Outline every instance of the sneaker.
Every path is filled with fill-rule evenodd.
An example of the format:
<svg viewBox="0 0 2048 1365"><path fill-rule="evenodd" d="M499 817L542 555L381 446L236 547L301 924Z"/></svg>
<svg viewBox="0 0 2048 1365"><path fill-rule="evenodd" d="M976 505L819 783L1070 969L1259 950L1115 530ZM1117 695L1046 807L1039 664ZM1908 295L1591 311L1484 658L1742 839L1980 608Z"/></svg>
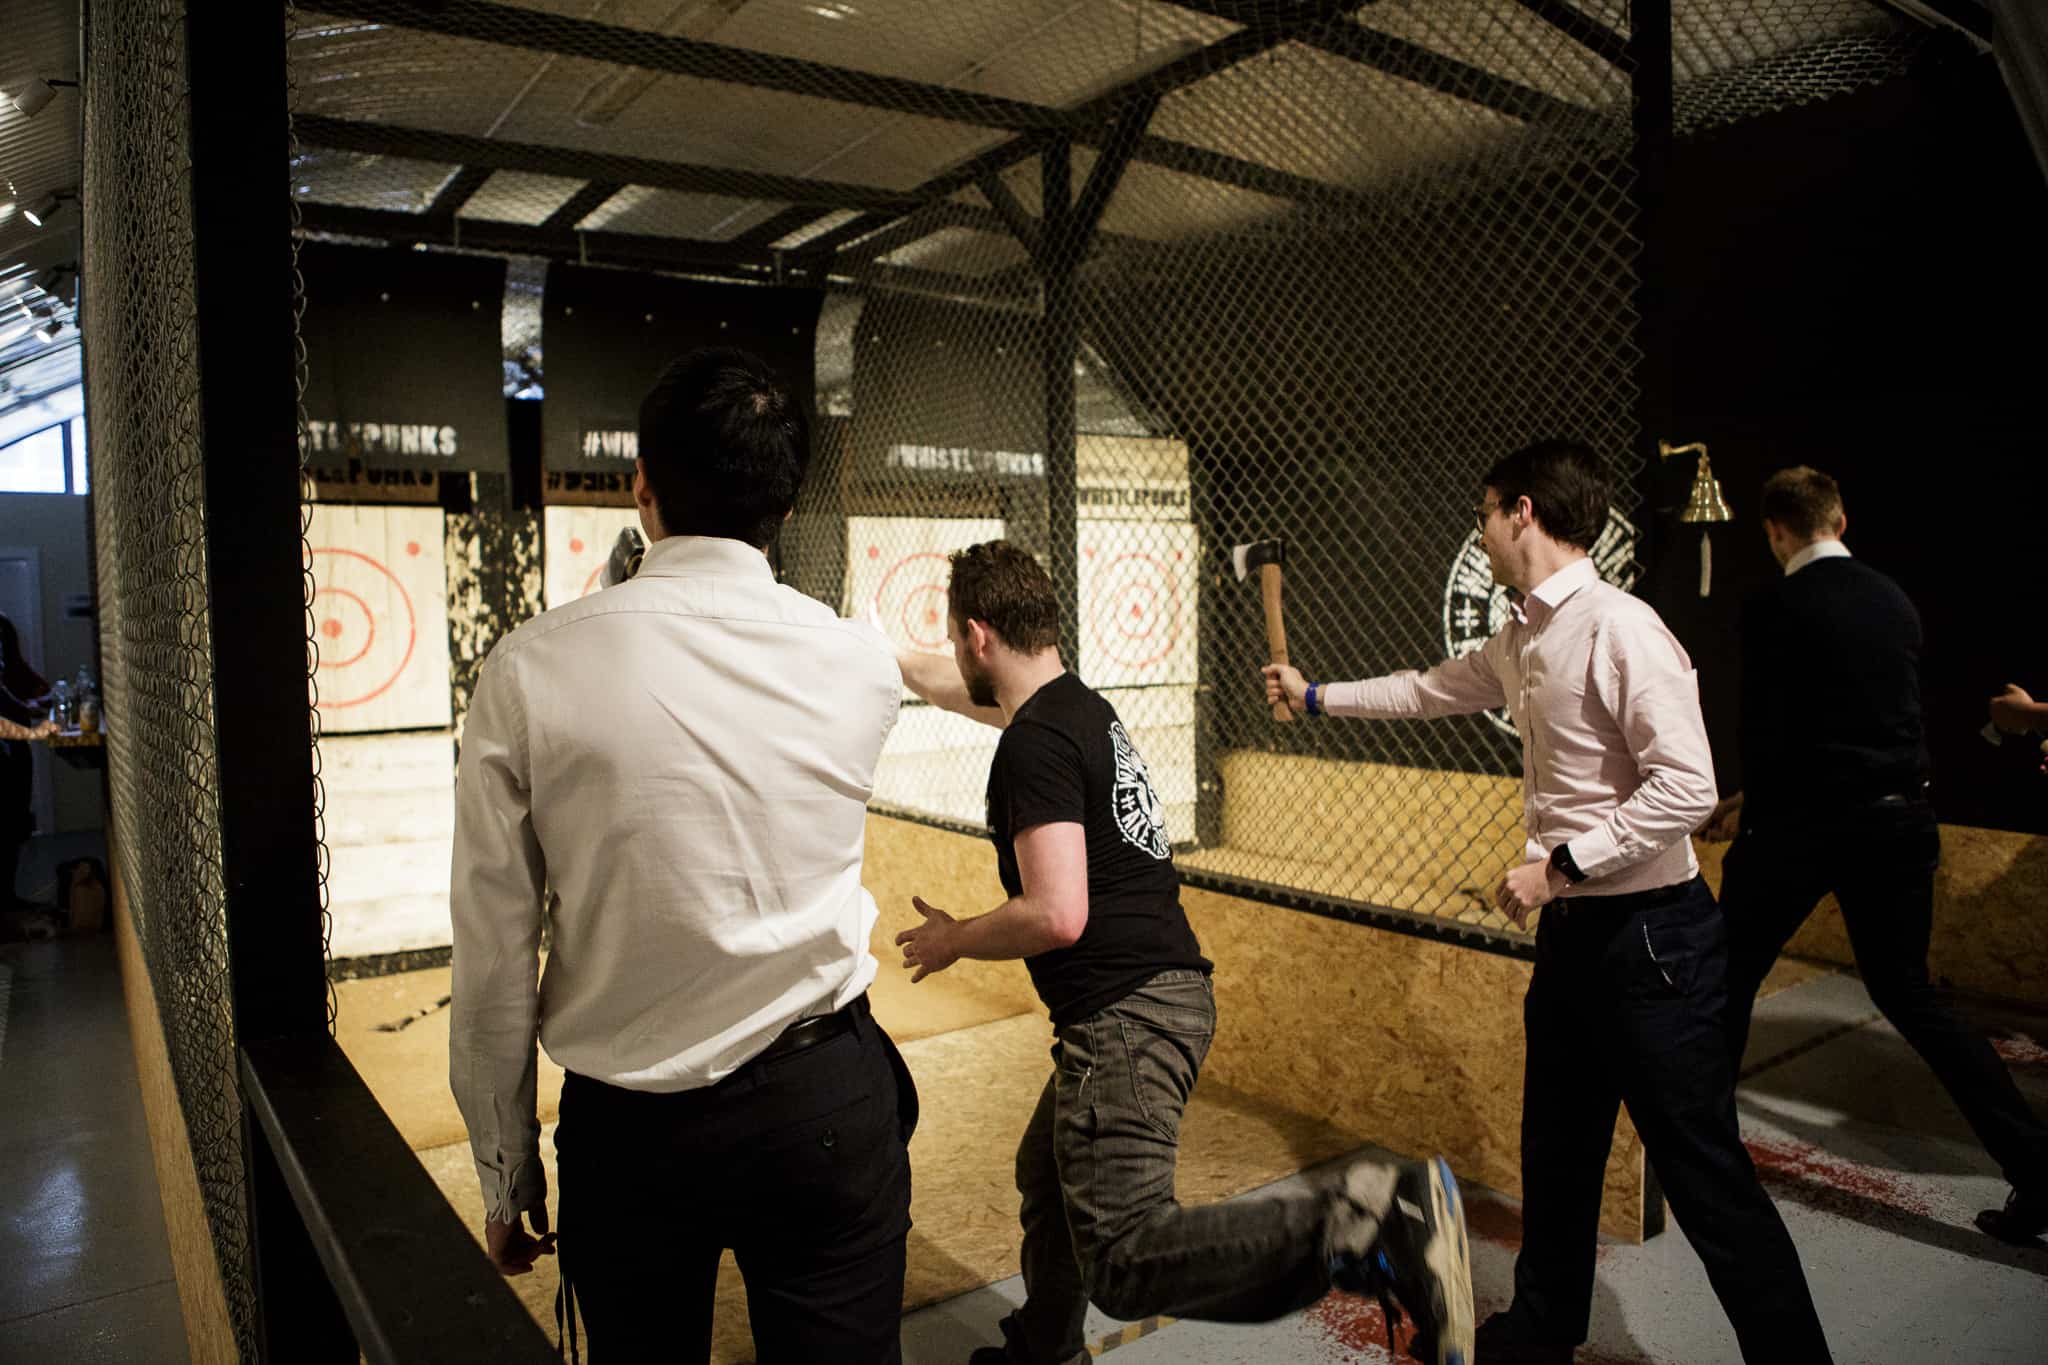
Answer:
<svg viewBox="0 0 2048 1365"><path fill-rule="evenodd" d="M2027 1246L2035 1244L2048 1229L2048 1200L2024 1197L2014 1188L2002 1209L1980 1211L1974 1220L1977 1227L1998 1240L2014 1245Z"/></svg>
<svg viewBox="0 0 2048 1365"><path fill-rule="evenodd" d="M1479 1325L1475 1335L1476 1365L1571 1365L1575 1353L1574 1348L1533 1342L1524 1339L1508 1312L1497 1312Z"/></svg>
<svg viewBox="0 0 2048 1365"><path fill-rule="evenodd" d="M1333 1263L1333 1281L1338 1287L1377 1297L1386 1316L1390 1354L1398 1355L1393 1336L1404 1309L1416 1326L1409 1353L1429 1365L1472 1365L1474 1357L1474 1321L1468 1237L1458 1188L1449 1166L1439 1157L1397 1168L1391 1206L1380 1221L1376 1240L1361 1256L1342 1252Z"/></svg>

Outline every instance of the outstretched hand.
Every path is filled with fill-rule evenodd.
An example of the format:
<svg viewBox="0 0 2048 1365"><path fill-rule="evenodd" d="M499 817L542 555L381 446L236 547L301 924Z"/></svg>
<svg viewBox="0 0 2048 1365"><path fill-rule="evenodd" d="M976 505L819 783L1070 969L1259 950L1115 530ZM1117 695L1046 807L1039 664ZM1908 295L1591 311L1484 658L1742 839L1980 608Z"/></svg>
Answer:
<svg viewBox="0 0 2048 1365"><path fill-rule="evenodd" d="M953 941L958 922L947 912L934 907L914 895L912 905L924 918L923 924L897 934L895 941L903 950L903 967L914 972L910 980L915 984L934 972L942 971L958 960L959 954Z"/></svg>
<svg viewBox="0 0 2048 1365"><path fill-rule="evenodd" d="M486 1220L485 1229L486 1250L493 1264L508 1277L529 1274L539 1256L555 1254L556 1234L549 1228L549 1218L545 1202L541 1202L526 1212L525 1217L531 1229L531 1235L515 1213L512 1221Z"/></svg>

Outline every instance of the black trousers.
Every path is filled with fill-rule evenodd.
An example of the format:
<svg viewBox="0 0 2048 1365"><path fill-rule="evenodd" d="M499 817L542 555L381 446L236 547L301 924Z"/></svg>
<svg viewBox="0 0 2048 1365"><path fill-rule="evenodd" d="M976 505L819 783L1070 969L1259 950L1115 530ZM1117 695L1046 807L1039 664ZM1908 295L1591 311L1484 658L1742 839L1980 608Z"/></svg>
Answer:
<svg viewBox="0 0 2048 1365"><path fill-rule="evenodd" d="M1723 918L1703 880L1633 896L1579 898L1545 910L1538 925L1538 959L1525 1003L1527 1046L1522 1132L1523 1234L1511 1313L1518 1335L1537 1342L1577 1346L1588 1334L1604 1173L1619 1105L1626 1105L1675 1212L1738 1336L1745 1361L1803 1365L1831 1359L1796 1250L1740 1139L1725 1034L1726 939Z"/></svg>
<svg viewBox="0 0 2048 1365"><path fill-rule="evenodd" d="M733 1249L746 1285L758 1365L897 1365L911 1184L906 1145L917 1116L914 1086L892 1042L871 1018L864 998L852 1005L852 1030L793 1054L745 1066L712 1087L669 1094L629 1091L572 1073L565 1078L557 1133L560 1261L582 1314L594 1365L647 1361L700 1363L709 1359L717 1269L723 1249Z"/></svg>
<svg viewBox="0 0 2048 1365"><path fill-rule="evenodd" d="M1738 1065L1745 1049L1756 992L1782 949L1824 895L1834 892L1841 906L1856 963L1874 1003L1935 1073L2009 1183L2029 1196L2048 1197L2048 1126L2031 1110L1989 1041L1959 1013L1948 993L1931 982L1927 962L1940 835L1934 814L1926 801L1891 801L1831 813L1823 820L1744 831L1725 860L1722 901L1730 924L1730 1048Z"/></svg>

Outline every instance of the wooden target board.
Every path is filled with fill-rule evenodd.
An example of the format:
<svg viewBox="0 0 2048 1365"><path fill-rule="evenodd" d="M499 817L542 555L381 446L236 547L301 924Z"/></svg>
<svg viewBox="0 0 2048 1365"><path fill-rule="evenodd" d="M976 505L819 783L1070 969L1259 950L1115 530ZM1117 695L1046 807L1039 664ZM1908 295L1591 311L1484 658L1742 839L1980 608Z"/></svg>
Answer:
<svg viewBox="0 0 2048 1365"><path fill-rule="evenodd" d="M1089 520L1078 524L1081 676L1096 688L1160 685L1191 685L1197 680L1196 627L1198 540L1194 526L1177 522Z"/></svg>
<svg viewBox="0 0 2048 1365"><path fill-rule="evenodd" d="M543 538L544 568L544 607L551 610L599 590L602 572L620 532L629 527L639 530L640 522L637 508L548 505L544 510Z"/></svg>
<svg viewBox="0 0 2048 1365"><path fill-rule="evenodd" d="M323 733L343 733L445 727L451 723L448 614L444 548L444 514L437 508L315 505L307 532L313 580L312 625L319 658L314 677Z"/></svg>
<svg viewBox="0 0 2048 1365"><path fill-rule="evenodd" d="M992 519L951 519L852 517L848 519L846 615L874 622L897 646L928 654L950 654L947 625L951 552L1004 536L1004 522Z"/></svg>

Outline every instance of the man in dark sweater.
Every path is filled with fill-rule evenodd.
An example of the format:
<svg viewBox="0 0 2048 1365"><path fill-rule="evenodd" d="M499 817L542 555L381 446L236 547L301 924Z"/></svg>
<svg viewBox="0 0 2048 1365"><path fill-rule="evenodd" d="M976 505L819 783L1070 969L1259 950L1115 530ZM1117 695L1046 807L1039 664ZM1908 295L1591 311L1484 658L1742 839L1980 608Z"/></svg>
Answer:
<svg viewBox="0 0 2048 1365"><path fill-rule="evenodd" d="M1782 947L1826 893L1838 897L1859 970L1875 1004L1933 1069L2013 1188L2005 1207L1979 1214L1978 1226L2002 1240L2026 1243L2048 1228L2048 1127L2030 1110L1995 1051L1930 980L1927 959L1940 834L1927 794L1928 759L1922 736L1919 670L1922 636L1919 615L1897 583L1852 557L1840 539L1847 525L1836 481L1819 471L1801 466L1776 473L1765 483L1761 508L1766 535L1785 575L1747 604L1742 621L1741 754L1744 789L1720 803L1704 832L1708 839L1736 838L1725 860L1721 899L1730 932L1728 1035L1739 1067L1756 992Z"/></svg>
<svg viewBox="0 0 2048 1365"><path fill-rule="evenodd" d="M1084 1322L1089 1302L1126 1321L1161 1313L1225 1321L1270 1320L1320 1299L1334 1284L1396 1301L1418 1321L1410 1352L1433 1365L1473 1365L1473 1324L1468 1245L1456 1184L1442 1158L1396 1166L1356 1160L1337 1186L1315 1193L1184 1207L1174 1197L1178 1129L1216 1025L1210 970L1182 908L1164 815L1144 761L1109 701L1065 670L1057 646L1060 610L1049 576L1026 550L997 540L952 556L948 631L954 657L898 654L906 683L925 700L1003 729L987 785L989 825L1007 901L985 914L959 918L916 899L924 923L897 936L914 983L960 959L1022 959L1052 1018L1054 1066L1016 1153L1026 1302L1002 1323L1005 1344L975 1350L970 1365L1087 1365Z"/></svg>

